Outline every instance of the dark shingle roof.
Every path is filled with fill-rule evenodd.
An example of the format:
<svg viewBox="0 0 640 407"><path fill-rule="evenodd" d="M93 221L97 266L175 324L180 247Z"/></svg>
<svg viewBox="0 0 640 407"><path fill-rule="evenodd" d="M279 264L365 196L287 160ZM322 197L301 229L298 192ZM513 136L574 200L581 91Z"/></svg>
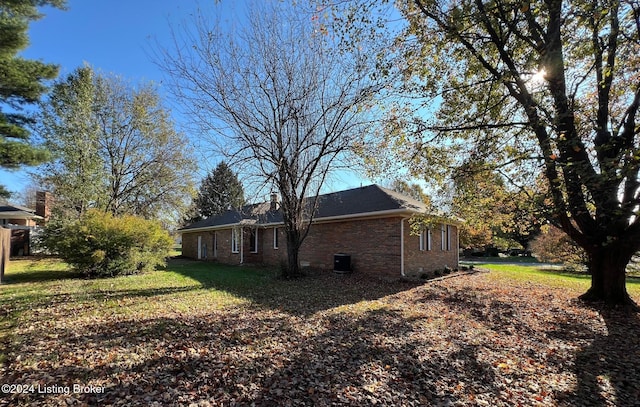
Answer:
<svg viewBox="0 0 640 407"><path fill-rule="evenodd" d="M427 208L424 204L412 198L376 185L367 186L317 196L318 208L314 218L319 221L326 218L343 217L372 216L378 213L413 213L426 212ZM282 215L280 211L270 211L270 202L265 202L258 204L248 205L238 210L230 210L218 216L205 219L187 226L180 230L222 227L227 225L248 224L273 224L282 222ZM309 198L310 205L313 198Z"/></svg>

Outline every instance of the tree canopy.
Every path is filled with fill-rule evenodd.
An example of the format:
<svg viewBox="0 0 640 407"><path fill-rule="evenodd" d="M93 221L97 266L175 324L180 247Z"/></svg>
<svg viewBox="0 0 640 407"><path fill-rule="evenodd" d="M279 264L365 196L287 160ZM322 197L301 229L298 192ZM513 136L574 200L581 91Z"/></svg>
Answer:
<svg viewBox="0 0 640 407"><path fill-rule="evenodd" d="M56 195L56 207L75 219L93 207L117 215L128 214L157 219L175 219L184 209L193 189L192 175L195 170L194 161L190 155L186 138L175 130L167 110L162 105L153 84L142 84L135 88L119 77L96 73L91 67L81 67L55 84L49 97L42 103L39 132L55 159L39 169L39 180Z"/></svg>
<svg viewBox="0 0 640 407"><path fill-rule="evenodd" d="M394 52L387 53L394 62L391 66L403 75L405 91L417 97L399 114L391 115L387 143L398 147L403 162L417 175L445 174L464 163L483 159L507 179L525 185L541 174L546 180L553 209L551 221L571 237L588 255L592 286L582 298L630 304L625 285L625 266L640 247L640 219L637 215L640 202L640 145L637 114L640 103L640 4L635 1L575 1L551 0L543 2L464 0L460 1L405 0L395 3L407 23L398 36ZM352 25L363 26L359 19L352 18Z"/></svg>
<svg viewBox="0 0 640 407"><path fill-rule="evenodd" d="M55 78L58 74L58 66L37 60L30 60L20 57L19 53L29 45L27 33L29 23L42 17L37 8L46 5L63 8L66 2L62 0L13 0L0 3L0 166L10 169L16 169L23 165L34 165L45 161L49 156L45 150L33 146L30 142L29 126L33 124L33 120L25 110L29 105L34 105L47 90L46 81ZM9 192L0 184L0 195L7 196Z"/></svg>
<svg viewBox="0 0 640 407"><path fill-rule="evenodd" d="M337 42L318 21L315 8L303 2L291 4L272 1L253 5L242 28L234 29L234 24L219 24L201 12L182 36L176 38L176 48L162 51L160 63L173 80L173 90L190 114L212 138L212 146L234 163L242 165L243 171L257 176L266 187L280 193L288 255L287 276L297 276L299 272L298 252L314 214L315 204L306 198L318 195L328 174L336 168L341 159L363 140L369 130L367 106L378 89L370 76L375 59L364 51L347 52L337 47Z"/></svg>

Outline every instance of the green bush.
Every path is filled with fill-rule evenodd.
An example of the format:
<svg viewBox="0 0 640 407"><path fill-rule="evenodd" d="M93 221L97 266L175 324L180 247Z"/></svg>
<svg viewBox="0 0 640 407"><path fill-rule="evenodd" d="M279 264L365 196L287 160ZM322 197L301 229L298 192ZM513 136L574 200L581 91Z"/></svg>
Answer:
<svg viewBox="0 0 640 407"><path fill-rule="evenodd" d="M166 231L162 229L159 223L128 215L119 217L97 210L90 210L79 219L71 222L58 220L48 224L43 234L42 243L45 248L59 256L77 270L91 277L133 274L148 271L164 264L174 243Z"/></svg>

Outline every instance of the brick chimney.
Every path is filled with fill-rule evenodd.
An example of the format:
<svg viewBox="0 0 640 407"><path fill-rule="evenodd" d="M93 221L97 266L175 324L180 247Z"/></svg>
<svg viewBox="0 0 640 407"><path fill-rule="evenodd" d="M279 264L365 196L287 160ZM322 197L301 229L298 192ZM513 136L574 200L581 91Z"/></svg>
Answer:
<svg viewBox="0 0 640 407"><path fill-rule="evenodd" d="M53 202L53 197L50 192L40 191L36 191L36 209L35 214L44 218L45 224L49 219L51 215L51 210Z"/></svg>
<svg viewBox="0 0 640 407"><path fill-rule="evenodd" d="M271 192L270 198L271 196L270 207L270 211L275 211L279 209L279 198L277 193L273 192Z"/></svg>

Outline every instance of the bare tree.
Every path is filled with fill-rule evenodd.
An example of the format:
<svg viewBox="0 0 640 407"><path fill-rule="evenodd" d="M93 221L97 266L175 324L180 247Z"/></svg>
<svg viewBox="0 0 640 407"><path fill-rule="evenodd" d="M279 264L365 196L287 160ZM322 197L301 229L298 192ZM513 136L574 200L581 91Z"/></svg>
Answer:
<svg viewBox="0 0 640 407"><path fill-rule="evenodd" d="M370 69L375 57L361 50L347 53L336 48L337 39L330 36L313 10L305 9L303 4L292 5L276 1L263 3L249 10L246 23L240 31L230 28L231 24L215 24L200 11L194 18L193 24L178 35L174 35L175 49L159 51L159 64L170 75L173 92L200 126L215 137L215 146L240 168L248 168L261 177L265 185L276 187L280 194L287 244L288 266L285 277L296 277L299 273L298 251L307 234L316 209L316 197L330 171L354 148L362 143L370 126L369 120L374 105L372 101L381 84L375 83Z"/></svg>

